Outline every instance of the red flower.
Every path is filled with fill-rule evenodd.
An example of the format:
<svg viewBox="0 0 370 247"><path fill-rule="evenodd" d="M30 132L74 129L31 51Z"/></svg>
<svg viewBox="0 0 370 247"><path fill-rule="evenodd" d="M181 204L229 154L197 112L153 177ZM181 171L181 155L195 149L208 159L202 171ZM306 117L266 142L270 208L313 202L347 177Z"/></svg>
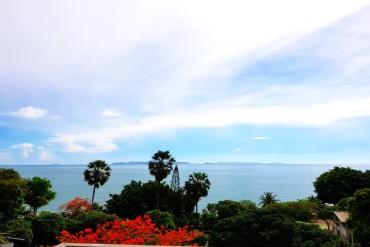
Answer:
<svg viewBox="0 0 370 247"><path fill-rule="evenodd" d="M144 217L138 217L134 220L124 221L119 221L117 220L103 224L98 226L97 230L93 233L92 229L88 228L75 234L72 234L67 231L63 230L57 238L60 242L79 243L89 243L112 244L150 245L188 245L197 246L194 240L203 236L203 233L198 231L189 231L187 227L179 228L176 230L169 230L162 228L164 227L159 228L152 222L149 215L145 215Z"/></svg>

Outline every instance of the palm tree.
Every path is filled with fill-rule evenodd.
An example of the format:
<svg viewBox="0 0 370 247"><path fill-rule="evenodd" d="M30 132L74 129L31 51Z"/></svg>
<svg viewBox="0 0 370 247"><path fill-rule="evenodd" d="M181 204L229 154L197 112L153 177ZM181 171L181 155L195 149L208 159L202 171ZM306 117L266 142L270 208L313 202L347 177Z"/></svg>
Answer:
<svg viewBox="0 0 370 247"><path fill-rule="evenodd" d="M208 176L204 173L203 173L197 172L199 173L194 173L190 175L188 181L185 182L185 187L186 193L191 200L196 209L196 213L198 213L198 203L201 197L204 197L208 195L208 191L210 188L211 183L208 179Z"/></svg>
<svg viewBox="0 0 370 247"><path fill-rule="evenodd" d="M278 202L279 200L276 199L276 195L275 195L270 192L264 192L264 194L260 196L260 201L259 205L263 206L261 207L265 207L267 206Z"/></svg>
<svg viewBox="0 0 370 247"><path fill-rule="evenodd" d="M157 199L157 211L159 208L160 182L166 178L170 173L172 170L172 166L176 161L171 155L169 151L159 151L152 156L152 160L148 163L148 167L151 175L153 175L158 184Z"/></svg>
<svg viewBox="0 0 370 247"><path fill-rule="evenodd" d="M89 168L84 171L84 178L86 182L88 182L89 185L93 186L93 191L91 204L93 205L94 201L95 191L96 188L98 188L103 185L107 182L110 176L110 174L111 168L107 165L105 161L99 160L95 160L97 161L90 162L87 167Z"/></svg>

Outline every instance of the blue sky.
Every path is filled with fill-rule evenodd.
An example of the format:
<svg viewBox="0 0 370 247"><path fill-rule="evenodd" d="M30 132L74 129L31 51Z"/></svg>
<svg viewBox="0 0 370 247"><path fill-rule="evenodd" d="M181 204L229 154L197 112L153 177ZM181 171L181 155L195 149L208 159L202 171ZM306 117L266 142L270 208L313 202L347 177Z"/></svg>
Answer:
<svg viewBox="0 0 370 247"><path fill-rule="evenodd" d="M370 28L370 1L266 1L90 1L0 1L0 164L7 165L29 164L84 164L97 159L103 159L109 163L123 161L146 161L158 150L169 150L178 161L201 162L227 161L350 164L370 164Z"/></svg>

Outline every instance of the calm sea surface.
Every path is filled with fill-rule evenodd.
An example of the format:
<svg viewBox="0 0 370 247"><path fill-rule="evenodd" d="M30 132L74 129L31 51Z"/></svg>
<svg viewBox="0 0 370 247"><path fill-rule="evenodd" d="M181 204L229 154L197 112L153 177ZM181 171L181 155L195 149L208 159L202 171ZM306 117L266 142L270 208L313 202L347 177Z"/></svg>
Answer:
<svg viewBox="0 0 370 247"><path fill-rule="evenodd" d="M211 188L208 196L202 199L199 204L199 208L202 209L209 203L214 203L220 200L230 199L238 201L243 200L250 200L258 204L260 195L264 192L273 192L280 201L290 201L305 198L310 195L314 195L313 181L322 173L334 167L333 165L322 165L264 164L219 163L215 164L179 164L180 180L180 185L183 186L189 175L194 172L205 172L208 176L211 183ZM46 206L39 210L58 212L58 206L71 200L76 197L91 198L93 188L84 181L83 172L87 167L84 165L64 165L46 166L37 165L33 166L0 166L0 168L12 168L18 171L24 179L36 176L49 179L53 187L53 191L57 192L57 197ZM143 182L154 179L149 173L147 165L143 164L126 164L122 165L112 165L111 177L106 184L96 190L95 201L102 205L109 199L109 194L116 194L120 193L124 185L128 184L132 180L139 180ZM370 165L361 165L357 166L350 166L354 169L363 170L370 169ZM170 183L171 175L165 180Z"/></svg>

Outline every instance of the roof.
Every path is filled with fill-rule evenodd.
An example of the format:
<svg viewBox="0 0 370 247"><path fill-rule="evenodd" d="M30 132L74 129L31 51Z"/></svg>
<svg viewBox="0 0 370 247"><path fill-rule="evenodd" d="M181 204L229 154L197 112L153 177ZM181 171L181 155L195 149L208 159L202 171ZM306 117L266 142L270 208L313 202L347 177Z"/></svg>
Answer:
<svg viewBox="0 0 370 247"><path fill-rule="evenodd" d="M345 211L335 211L333 212L340 221L342 223L346 223L348 221L350 214L349 216L349 212Z"/></svg>

